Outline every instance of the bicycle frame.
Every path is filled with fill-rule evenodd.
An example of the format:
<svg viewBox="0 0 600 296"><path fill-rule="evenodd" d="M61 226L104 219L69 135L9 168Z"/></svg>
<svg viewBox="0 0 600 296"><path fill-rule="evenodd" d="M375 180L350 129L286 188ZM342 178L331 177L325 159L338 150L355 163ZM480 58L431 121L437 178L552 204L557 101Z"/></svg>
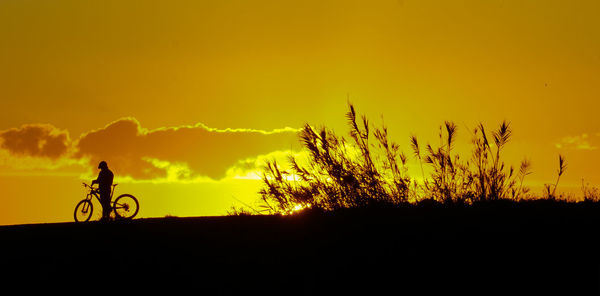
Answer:
<svg viewBox="0 0 600 296"><path fill-rule="evenodd" d="M86 187L90 189L90 192L87 194L86 199L91 201L91 196L95 196L99 203L100 202L101 202L100 198L99 189L98 188L94 188L93 185L89 185L85 183L83 183L84 187ZM113 184L111 190L110 199L111 197L111 203L114 193L115 189L118 184Z"/></svg>

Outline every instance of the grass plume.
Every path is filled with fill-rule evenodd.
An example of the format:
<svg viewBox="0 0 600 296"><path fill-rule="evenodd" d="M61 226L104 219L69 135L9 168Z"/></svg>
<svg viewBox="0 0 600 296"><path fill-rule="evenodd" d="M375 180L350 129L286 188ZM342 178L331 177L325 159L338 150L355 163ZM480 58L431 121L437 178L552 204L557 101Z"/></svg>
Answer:
<svg viewBox="0 0 600 296"><path fill-rule="evenodd" d="M420 163L422 186L408 174L407 157L400 149L399 145L390 139L388 129L384 124L375 129L365 116L358 116L355 107L349 102L346 117L350 130L347 138L337 135L331 130L324 127L317 129L306 123L299 136L309 156L308 162L302 164L290 155L289 169L285 170L275 161L268 161L263 170L263 187L259 192L265 205L273 212L289 213L299 208L314 208L326 211L344 208L364 207L375 204L392 204L397 205L426 200L447 204L467 204L504 199L519 200L530 191L524 185L525 178L531 174L531 162L525 158L520 164L518 171L502 162L503 150L510 141L513 132L509 122L503 121L496 130L488 131L481 122L472 132L472 154L466 160L453 150L459 129L452 121L446 121L439 128L439 147L428 144L422 146L415 135L410 136L410 145L414 156ZM565 156L559 155L558 177L551 191L549 184L546 189L548 197L554 197L560 178L566 170ZM424 164L431 168L429 175L425 175Z"/></svg>

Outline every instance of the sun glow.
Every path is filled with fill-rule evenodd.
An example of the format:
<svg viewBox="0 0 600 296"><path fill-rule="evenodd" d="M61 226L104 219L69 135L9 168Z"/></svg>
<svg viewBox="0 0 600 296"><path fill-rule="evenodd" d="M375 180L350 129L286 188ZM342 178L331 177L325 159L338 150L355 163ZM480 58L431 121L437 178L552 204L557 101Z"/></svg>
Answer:
<svg viewBox="0 0 600 296"><path fill-rule="evenodd" d="M308 204L296 204L292 209L287 212L284 212L283 215L291 215L299 213L306 209L310 209L312 205L310 203Z"/></svg>

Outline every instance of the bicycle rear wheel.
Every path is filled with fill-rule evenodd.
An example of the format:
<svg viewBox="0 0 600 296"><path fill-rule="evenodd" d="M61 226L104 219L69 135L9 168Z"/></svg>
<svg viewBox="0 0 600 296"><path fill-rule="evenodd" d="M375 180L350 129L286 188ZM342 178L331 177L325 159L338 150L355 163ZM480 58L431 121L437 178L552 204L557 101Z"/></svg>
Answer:
<svg viewBox="0 0 600 296"><path fill-rule="evenodd" d="M115 200L113 204L113 209L117 218L130 219L136 216L139 210L139 204L137 200L133 195L128 194L119 195Z"/></svg>
<svg viewBox="0 0 600 296"><path fill-rule="evenodd" d="M85 222L89 221L92 215L93 211L93 206L90 200L84 199L79 202L76 207L74 213L74 218L76 222Z"/></svg>

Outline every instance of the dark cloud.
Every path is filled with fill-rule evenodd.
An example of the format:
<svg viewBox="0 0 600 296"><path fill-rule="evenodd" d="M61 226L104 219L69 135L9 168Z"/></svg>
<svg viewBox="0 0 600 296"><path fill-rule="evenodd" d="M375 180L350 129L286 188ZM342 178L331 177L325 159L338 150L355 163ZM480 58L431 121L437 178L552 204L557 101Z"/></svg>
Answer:
<svg viewBox="0 0 600 296"><path fill-rule="evenodd" d="M175 178L189 180L199 177L208 177L216 180L225 177L228 170L234 166L252 162L255 157L280 150L287 150L298 144L297 130L289 129L266 131L247 129L216 129L207 127L201 124L152 130L144 129L135 118L124 118L109 124L106 127L83 134L78 140L71 141L68 132L47 124L31 124L16 128L0 131L0 149L7 152L3 163L18 167L18 157L24 156L38 158L40 162L30 163L28 167L37 165L42 169L51 164L53 169L57 163L70 164L84 165L94 169L100 160L106 160L118 176L128 176L138 180L171 179L175 173ZM82 160L89 160L87 166ZM49 159L50 163L42 160Z"/></svg>
<svg viewBox="0 0 600 296"><path fill-rule="evenodd" d="M246 129L230 129L220 130L207 127L202 124L172 128L164 128L153 130L148 130L141 127L138 121L132 118L126 118L113 122L104 128L87 133L80 138L76 146L78 151L74 157L89 157L92 166L105 159L117 174L128 175L136 179L152 179L165 177L167 173L166 169L157 167L148 159L153 159L175 163L184 164L197 176L207 176L213 179L219 179L225 176L226 170L241 160L278 150L289 149L291 145L297 143L296 130L289 129L270 131L265 131Z"/></svg>
<svg viewBox="0 0 600 296"><path fill-rule="evenodd" d="M0 147L6 150L13 155L22 156L44 157L45 158L56 159L66 154L70 145L70 141L68 132L57 128L51 125L41 124L32 124L16 128L0 131Z"/></svg>

